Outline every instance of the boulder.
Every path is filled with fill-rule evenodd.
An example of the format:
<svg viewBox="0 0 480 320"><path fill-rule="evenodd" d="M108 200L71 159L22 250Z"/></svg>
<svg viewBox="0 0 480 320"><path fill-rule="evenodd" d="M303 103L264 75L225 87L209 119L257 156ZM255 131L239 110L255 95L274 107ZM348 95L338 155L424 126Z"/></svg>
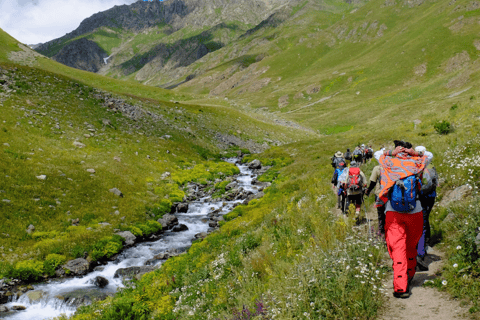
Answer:
<svg viewBox="0 0 480 320"><path fill-rule="evenodd" d="M4 291L0 291L0 304L4 304L8 302L9 298L9 295Z"/></svg>
<svg viewBox="0 0 480 320"><path fill-rule="evenodd" d="M115 272L114 277L115 278L123 277L130 278L134 277L136 275L142 274L153 271L155 267L149 266L133 266L135 267L121 268L119 269Z"/></svg>
<svg viewBox="0 0 480 320"><path fill-rule="evenodd" d="M36 291L28 291L26 294L30 302L31 303L36 302L40 300L45 296L45 292L38 290L34 290Z"/></svg>
<svg viewBox="0 0 480 320"><path fill-rule="evenodd" d="M208 225L210 226L208 227L215 228L218 226L218 225L216 221L209 221Z"/></svg>
<svg viewBox="0 0 480 320"><path fill-rule="evenodd" d="M215 216L217 217L213 217L212 220L217 222L222 221L224 221L224 217L222 216Z"/></svg>
<svg viewBox="0 0 480 320"><path fill-rule="evenodd" d="M96 173L96 170L92 168L90 169L85 170L89 173L93 173L92 174Z"/></svg>
<svg viewBox="0 0 480 320"><path fill-rule="evenodd" d="M9 311L9 310L6 306L0 305L0 313L5 313Z"/></svg>
<svg viewBox="0 0 480 320"><path fill-rule="evenodd" d="M162 226L163 229L171 229L173 226L178 224L178 219L175 215L171 214L165 214L162 218L157 220Z"/></svg>
<svg viewBox="0 0 480 320"><path fill-rule="evenodd" d="M74 141L73 144L75 147L82 148L86 146L86 145L78 141Z"/></svg>
<svg viewBox="0 0 480 320"><path fill-rule="evenodd" d="M26 310L26 307L22 305L14 305L16 306L12 306L11 309L14 310L18 311L25 310Z"/></svg>
<svg viewBox="0 0 480 320"><path fill-rule="evenodd" d="M228 191L230 190L238 187L238 183L235 181L234 181L230 183L225 186L225 190Z"/></svg>
<svg viewBox="0 0 480 320"><path fill-rule="evenodd" d="M467 185L463 185L463 186L458 187L451 191L445 194L442 200L439 204L439 205L444 207L448 206L451 202L459 201L463 199L470 193L471 189L471 187Z"/></svg>
<svg viewBox="0 0 480 320"><path fill-rule="evenodd" d="M120 197L123 197L123 194L119 189L115 188L111 188L113 189L109 189L109 193L110 192Z"/></svg>
<svg viewBox="0 0 480 320"><path fill-rule="evenodd" d="M195 234L195 239L202 239L206 238L208 234L206 232L203 232Z"/></svg>
<svg viewBox="0 0 480 320"><path fill-rule="evenodd" d="M179 203L177 206L177 212L181 213L185 213L187 212L189 207L188 203Z"/></svg>
<svg viewBox="0 0 480 320"><path fill-rule="evenodd" d="M124 231L122 232L117 232L116 235L118 235L125 239L125 244L126 246L130 246L134 244L136 239L136 236L132 233L129 231Z"/></svg>
<svg viewBox="0 0 480 320"><path fill-rule="evenodd" d="M41 180L46 180L47 178L47 176L45 175L40 175L35 177L38 179Z"/></svg>
<svg viewBox="0 0 480 320"><path fill-rule="evenodd" d="M62 267L68 270L74 275L85 275L88 271L90 269L90 265L88 261L86 259L80 258L76 258L78 259L70 260Z"/></svg>
<svg viewBox="0 0 480 320"><path fill-rule="evenodd" d="M145 263L145 265L152 265L156 263L157 261L162 260L168 260L166 259L170 258L170 254L166 252L165 253L161 253L156 255L151 259L147 260Z"/></svg>
<svg viewBox="0 0 480 320"><path fill-rule="evenodd" d="M261 166L261 162L257 159L254 160L248 164L248 168L254 170L259 169L263 166Z"/></svg>
<svg viewBox="0 0 480 320"><path fill-rule="evenodd" d="M90 304L94 301L98 301L105 300L109 296L111 296L115 293L107 293L100 291L96 288L89 289L79 289L66 293L61 293L63 294L55 297L64 301L68 305L76 306L77 307Z"/></svg>
<svg viewBox="0 0 480 320"><path fill-rule="evenodd" d="M174 226L172 230L172 232L176 232L187 231L188 229L188 227L184 224L180 224L175 226Z"/></svg>
<svg viewBox="0 0 480 320"><path fill-rule="evenodd" d="M26 231L28 234L32 234L35 230L35 227L31 224L30 224L27 229Z"/></svg>
<svg viewBox="0 0 480 320"><path fill-rule="evenodd" d="M106 287L109 283L109 281L105 278L101 276L98 276L93 280L93 284L98 287L101 288L102 288Z"/></svg>

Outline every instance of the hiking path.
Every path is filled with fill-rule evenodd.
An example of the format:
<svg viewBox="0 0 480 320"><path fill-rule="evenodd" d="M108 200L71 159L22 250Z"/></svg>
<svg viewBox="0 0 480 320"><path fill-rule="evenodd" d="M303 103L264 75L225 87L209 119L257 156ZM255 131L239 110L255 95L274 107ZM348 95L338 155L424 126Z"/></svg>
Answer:
<svg viewBox="0 0 480 320"><path fill-rule="evenodd" d="M425 259L429 266L429 271L417 271L411 285L411 296L406 299L393 298L393 271L389 273L384 281L383 286L385 290L385 298L384 308L379 311L377 320L441 320L464 319L473 319L468 311L470 307L461 305L460 301L451 298L447 293L441 292L435 288L422 286L425 280L432 280L437 277L437 273L442 269L444 256L442 252L435 247L429 247L428 254ZM372 227L376 229L378 224L378 217L375 208L367 208L366 216L370 221ZM391 265L391 260L387 252L385 258L387 264ZM337 215L342 215L341 210L335 209Z"/></svg>

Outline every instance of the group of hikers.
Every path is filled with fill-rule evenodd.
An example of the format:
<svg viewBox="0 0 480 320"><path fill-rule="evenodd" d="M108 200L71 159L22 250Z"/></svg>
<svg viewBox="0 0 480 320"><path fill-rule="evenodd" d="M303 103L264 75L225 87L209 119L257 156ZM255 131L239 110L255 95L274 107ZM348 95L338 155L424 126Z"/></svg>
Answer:
<svg viewBox="0 0 480 320"><path fill-rule="evenodd" d="M431 235L430 230L429 216L436 199L436 188L438 184L438 177L435 169L432 165L433 154L423 146L413 147L411 143L395 139L393 151L383 148L373 153L372 147L357 146L352 154L348 148L345 154L339 151L330 159L335 170L331 181L338 198L338 207L345 214L351 213L359 217L364 198L369 196L374 190L378 219L378 228L377 235L386 241L387 249L393 261L394 281L394 297L399 298L408 298L410 294L410 285L417 268L421 271L428 271L428 265L425 260L429 240ZM368 181L360 166L374 158L378 161L378 165L374 167Z"/></svg>

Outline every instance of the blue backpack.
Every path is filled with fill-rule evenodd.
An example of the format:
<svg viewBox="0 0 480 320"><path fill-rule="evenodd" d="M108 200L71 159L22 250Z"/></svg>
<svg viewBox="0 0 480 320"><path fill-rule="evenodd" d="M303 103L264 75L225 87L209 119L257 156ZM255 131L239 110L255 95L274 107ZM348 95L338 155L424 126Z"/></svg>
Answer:
<svg viewBox="0 0 480 320"><path fill-rule="evenodd" d="M398 212L409 212L415 209L416 205L417 195L417 188L419 181L417 177L413 175L400 180L396 181L395 185L390 189L390 202L393 209Z"/></svg>

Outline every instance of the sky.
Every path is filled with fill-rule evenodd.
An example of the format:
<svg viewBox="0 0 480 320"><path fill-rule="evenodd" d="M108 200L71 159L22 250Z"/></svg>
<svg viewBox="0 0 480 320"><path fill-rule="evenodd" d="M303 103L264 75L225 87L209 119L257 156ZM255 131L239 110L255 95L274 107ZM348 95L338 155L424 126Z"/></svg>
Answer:
<svg viewBox="0 0 480 320"><path fill-rule="evenodd" d="M84 19L89 17L95 13L109 9L115 5L130 4L138 0L29 0L0 0L0 28L21 42L27 44L32 44L43 43L60 37L76 29Z"/></svg>

